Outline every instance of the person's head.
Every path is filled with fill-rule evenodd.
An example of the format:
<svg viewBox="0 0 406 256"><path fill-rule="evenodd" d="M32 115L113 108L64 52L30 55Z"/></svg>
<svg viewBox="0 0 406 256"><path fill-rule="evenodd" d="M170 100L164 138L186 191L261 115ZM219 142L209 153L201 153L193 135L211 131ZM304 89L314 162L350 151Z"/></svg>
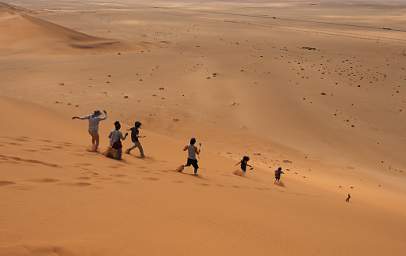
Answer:
<svg viewBox="0 0 406 256"><path fill-rule="evenodd" d="M93 114L93 116L97 117L101 115L101 111L99 110L95 110Z"/></svg>
<svg viewBox="0 0 406 256"><path fill-rule="evenodd" d="M281 171L283 169L280 167L279 166L278 171Z"/></svg>
<svg viewBox="0 0 406 256"><path fill-rule="evenodd" d="M196 143L196 139L195 138L191 138L190 143L192 145L194 145Z"/></svg>
<svg viewBox="0 0 406 256"><path fill-rule="evenodd" d="M134 123L134 127L136 128L140 128L142 124L141 122L137 121Z"/></svg>
<svg viewBox="0 0 406 256"><path fill-rule="evenodd" d="M120 130L121 129L121 125L119 121L116 121L114 124L116 130Z"/></svg>
<svg viewBox="0 0 406 256"><path fill-rule="evenodd" d="M243 156L242 161L247 162L250 160L249 156Z"/></svg>

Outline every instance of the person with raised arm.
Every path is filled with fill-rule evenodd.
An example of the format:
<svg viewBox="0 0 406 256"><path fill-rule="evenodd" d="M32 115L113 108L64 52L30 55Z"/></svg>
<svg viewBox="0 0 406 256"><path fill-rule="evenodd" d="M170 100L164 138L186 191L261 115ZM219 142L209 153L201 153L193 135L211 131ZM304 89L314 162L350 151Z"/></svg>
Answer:
<svg viewBox="0 0 406 256"><path fill-rule="evenodd" d="M99 131L99 125L100 121L108 119L107 118L107 112L103 109L103 113L99 110L95 110L93 114L87 115L82 117L76 116L72 117L73 120L77 119L82 120L88 120L89 124L88 129L88 131L92 139L92 146L91 151L96 152L98 151L99 143L99 134L98 129Z"/></svg>

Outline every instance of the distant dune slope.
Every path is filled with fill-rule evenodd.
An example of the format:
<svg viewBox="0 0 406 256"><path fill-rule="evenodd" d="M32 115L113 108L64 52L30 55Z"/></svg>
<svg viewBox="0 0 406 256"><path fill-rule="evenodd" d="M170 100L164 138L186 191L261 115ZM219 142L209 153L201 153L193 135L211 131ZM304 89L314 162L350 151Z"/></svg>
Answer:
<svg viewBox="0 0 406 256"><path fill-rule="evenodd" d="M116 48L122 46L120 42L116 40L101 38L89 35L46 21L29 15L28 11L2 3L0 3L0 51L15 52L53 52L64 53L63 50L94 49L101 49Z"/></svg>

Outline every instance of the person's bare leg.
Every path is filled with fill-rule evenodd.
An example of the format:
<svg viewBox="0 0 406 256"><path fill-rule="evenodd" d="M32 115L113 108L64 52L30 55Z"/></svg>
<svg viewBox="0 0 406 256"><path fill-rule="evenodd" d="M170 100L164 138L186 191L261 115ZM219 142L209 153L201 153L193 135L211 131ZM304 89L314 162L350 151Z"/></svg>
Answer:
<svg viewBox="0 0 406 256"><path fill-rule="evenodd" d="M92 145L91 150L94 151L95 145L95 136L93 135L91 135L92 140L90 141L92 141Z"/></svg>
<svg viewBox="0 0 406 256"><path fill-rule="evenodd" d="M141 159L142 158L146 157L145 156L143 148L140 142L139 141L137 146L140 152Z"/></svg>
<svg viewBox="0 0 406 256"><path fill-rule="evenodd" d="M126 154L130 154L131 151L137 147L134 145L133 146L129 148L126 150Z"/></svg>
<svg viewBox="0 0 406 256"><path fill-rule="evenodd" d="M177 170L178 172L182 172L184 170L185 166L186 165L182 165L178 167Z"/></svg>
<svg viewBox="0 0 406 256"><path fill-rule="evenodd" d="M98 134L96 135L95 136L95 140L94 151L97 152L99 145L99 134Z"/></svg>

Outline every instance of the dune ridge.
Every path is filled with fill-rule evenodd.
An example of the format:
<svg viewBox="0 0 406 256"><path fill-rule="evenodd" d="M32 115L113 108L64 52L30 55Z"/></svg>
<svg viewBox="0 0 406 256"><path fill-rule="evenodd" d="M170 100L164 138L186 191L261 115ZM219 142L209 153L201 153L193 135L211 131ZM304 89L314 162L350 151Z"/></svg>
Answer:
<svg viewBox="0 0 406 256"><path fill-rule="evenodd" d="M0 3L0 32L2 35L0 38L0 51L6 52L14 51L14 52L37 53L51 52L56 53L61 53L61 51L80 49L102 49L103 51L123 49L124 45L119 40L106 39L90 35L35 17L28 11L24 9L3 3Z"/></svg>

